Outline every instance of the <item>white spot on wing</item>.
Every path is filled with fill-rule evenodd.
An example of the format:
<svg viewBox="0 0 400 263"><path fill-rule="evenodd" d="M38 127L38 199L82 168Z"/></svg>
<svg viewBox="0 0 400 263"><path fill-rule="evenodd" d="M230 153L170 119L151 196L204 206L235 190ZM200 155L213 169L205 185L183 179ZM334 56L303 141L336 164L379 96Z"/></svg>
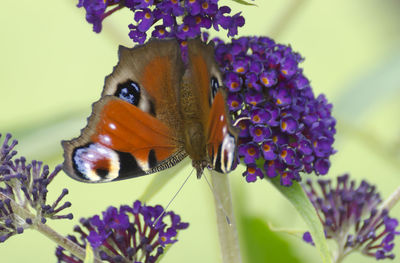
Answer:
<svg viewBox="0 0 400 263"><path fill-rule="evenodd" d="M136 160L138 164L143 171L145 171L149 170L149 163L147 161L143 161L138 158Z"/></svg>
<svg viewBox="0 0 400 263"><path fill-rule="evenodd" d="M111 145L112 143L111 138L107 135L99 135L99 139L102 144L107 145ZM104 151L101 153L105 153ZM99 150L102 151L102 149Z"/></svg>
<svg viewBox="0 0 400 263"><path fill-rule="evenodd" d="M235 138L231 134L227 133L224 137L221 149L221 170L225 173L227 173L231 171L233 164L234 160L235 146ZM227 161L226 162L227 166L225 168L225 157L227 157Z"/></svg>
<svg viewBox="0 0 400 263"><path fill-rule="evenodd" d="M86 147L77 149L73 157L73 161L76 166L76 168L84 177L84 179L95 182L101 181L103 182L112 180L118 177L119 173L119 157L117 153L113 150L102 145L98 143L93 143ZM96 162L103 159L107 159L110 162L108 174L104 177L100 177L96 172Z"/></svg>
<svg viewBox="0 0 400 263"><path fill-rule="evenodd" d="M109 126L110 129L115 130L116 129L116 125L114 123L110 123Z"/></svg>

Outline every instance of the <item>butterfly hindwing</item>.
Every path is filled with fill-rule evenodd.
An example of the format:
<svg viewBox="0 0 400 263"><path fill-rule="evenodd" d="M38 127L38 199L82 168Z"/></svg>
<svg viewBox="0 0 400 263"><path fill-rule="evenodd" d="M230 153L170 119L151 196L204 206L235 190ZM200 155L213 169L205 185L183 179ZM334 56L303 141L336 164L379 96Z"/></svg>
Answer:
<svg viewBox="0 0 400 263"><path fill-rule="evenodd" d="M210 157L213 168L215 170L222 173L227 173L235 168L236 156L236 150L237 132L231 125L231 119L226 107L225 98L226 95L224 90L220 89L216 94L214 98L211 110L209 115L207 127L207 150Z"/></svg>
<svg viewBox="0 0 400 263"><path fill-rule="evenodd" d="M183 150L182 145L179 141L181 128L178 117L179 112L176 103L179 81L183 74L184 66L180 56L180 49L176 41L168 40L164 41L154 40L145 45L130 49L121 47L119 51L119 62L112 73L106 78L102 98L94 104L92 114L88 121L88 125L81 131L81 136L70 141L63 141L65 163L64 161L64 169L66 173L75 179L88 182L103 182L134 177L159 171L173 166L187 155Z"/></svg>
<svg viewBox="0 0 400 263"><path fill-rule="evenodd" d="M201 98L200 102L201 112L203 112L201 120L205 131L208 157L213 169L219 172L228 173L233 169L236 158L236 148L237 132L232 126L228 108L227 108L225 91L223 85L222 75L214 58L214 49L212 44L205 44L198 39L188 41L188 45L189 69L191 70L194 85L198 85L197 89Z"/></svg>

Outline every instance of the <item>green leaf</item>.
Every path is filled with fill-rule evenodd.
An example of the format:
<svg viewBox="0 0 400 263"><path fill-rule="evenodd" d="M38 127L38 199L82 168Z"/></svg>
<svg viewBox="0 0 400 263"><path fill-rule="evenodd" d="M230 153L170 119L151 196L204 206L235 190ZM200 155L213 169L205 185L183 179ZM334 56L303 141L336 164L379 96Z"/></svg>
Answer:
<svg viewBox="0 0 400 263"><path fill-rule="evenodd" d="M84 263L93 263L94 261L94 255L93 250L90 244L88 243L86 246L86 253Z"/></svg>
<svg viewBox="0 0 400 263"><path fill-rule="evenodd" d="M313 206L304 192L302 188L299 183L295 182L289 187L281 186L279 176L269 180L294 206L300 214L309 227L314 242L321 255L322 262L326 263L330 263L332 262L330 254L325 237L323 227L321 223Z"/></svg>
<svg viewBox="0 0 400 263"><path fill-rule="evenodd" d="M246 252L247 262L261 262L265 263L274 262L281 262L300 263L301 261L293 251L287 241L285 240L279 235L270 230L262 218L245 214L241 214L242 217L239 219L241 234L242 235L244 248Z"/></svg>
<svg viewBox="0 0 400 263"><path fill-rule="evenodd" d="M251 3L244 0L231 0L233 1L240 4L245 5L254 6L258 6L255 4Z"/></svg>

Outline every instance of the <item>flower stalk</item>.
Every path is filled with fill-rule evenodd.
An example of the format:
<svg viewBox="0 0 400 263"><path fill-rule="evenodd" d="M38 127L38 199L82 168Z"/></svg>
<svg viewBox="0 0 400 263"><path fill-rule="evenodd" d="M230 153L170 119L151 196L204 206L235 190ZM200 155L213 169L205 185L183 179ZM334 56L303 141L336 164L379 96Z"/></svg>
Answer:
<svg viewBox="0 0 400 263"><path fill-rule="evenodd" d="M22 219L28 219L33 218L32 224L31 224L30 228L38 231L60 246L67 250L73 254L80 259L83 260L85 259L85 250L70 240L64 237L47 225L38 220L36 216L26 209L18 204L14 201L2 193L0 193L0 200L6 200L6 199L10 200L10 204L13 211L14 216L18 217ZM102 261L97 258L93 258L95 263L101 263Z"/></svg>
<svg viewBox="0 0 400 263"><path fill-rule="evenodd" d="M213 171L212 170L211 174L214 197L215 206L220 244L223 261L221 262L228 263L241 263L241 258L239 244L238 235L233 209L228 175L224 174L220 174Z"/></svg>

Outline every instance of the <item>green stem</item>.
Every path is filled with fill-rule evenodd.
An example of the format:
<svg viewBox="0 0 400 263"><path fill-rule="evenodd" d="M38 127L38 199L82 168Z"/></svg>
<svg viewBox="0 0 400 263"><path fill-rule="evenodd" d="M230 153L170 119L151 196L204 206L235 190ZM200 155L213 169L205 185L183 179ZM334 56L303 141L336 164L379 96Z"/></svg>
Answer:
<svg viewBox="0 0 400 263"><path fill-rule="evenodd" d="M213 171L211 174L213 188L215 208L216 209L217 223L221 250L223 261L221 262L228 263L240 263L241 259L238 236L235 219L233 211L228 175L224 174L220 174Z"/></svg>
<svg viewBox="0 0 400 263"><path fill-rule="evenodd" d="M384 202L381 207L381 211L383 209L389 210L388 211L392 209L394 205L396 205L400 199L400 187L398 187Z"/></svg>

